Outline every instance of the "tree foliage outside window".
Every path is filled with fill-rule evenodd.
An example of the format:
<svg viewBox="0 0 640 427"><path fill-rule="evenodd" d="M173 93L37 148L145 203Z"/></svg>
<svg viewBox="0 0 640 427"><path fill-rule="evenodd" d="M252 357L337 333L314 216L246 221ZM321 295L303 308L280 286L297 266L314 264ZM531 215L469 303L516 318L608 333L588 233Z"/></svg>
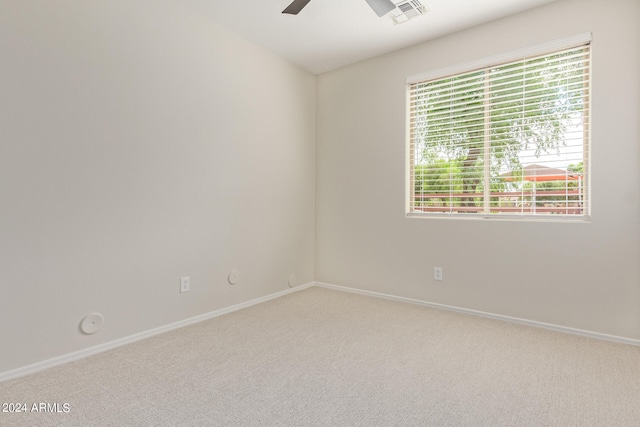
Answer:
<svg viewBox="0 0 640 427"><path fill-rule="evenodd" d="M410 118L411 171L410 213L484 214L536 214L587 215L586 197L589 94L589 44L573 48L432 80L410 84Z"/></svg>

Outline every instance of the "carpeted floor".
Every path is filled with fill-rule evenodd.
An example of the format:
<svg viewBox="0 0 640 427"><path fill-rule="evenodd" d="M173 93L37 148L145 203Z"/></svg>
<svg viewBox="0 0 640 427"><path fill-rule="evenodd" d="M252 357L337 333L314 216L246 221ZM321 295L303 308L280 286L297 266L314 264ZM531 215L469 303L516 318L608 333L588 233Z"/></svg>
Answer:
<svg viewBox="0 0 640 427"><path fill-rule="evenodd" d="M27 413L0 413L1 426L175 426L248 426L640 426L640 347L612 343L398 302L314 287L306 290L33 375L0 383L0 403L27 403ZM31 412L33 403L48 403L60 412Z"/></svg>

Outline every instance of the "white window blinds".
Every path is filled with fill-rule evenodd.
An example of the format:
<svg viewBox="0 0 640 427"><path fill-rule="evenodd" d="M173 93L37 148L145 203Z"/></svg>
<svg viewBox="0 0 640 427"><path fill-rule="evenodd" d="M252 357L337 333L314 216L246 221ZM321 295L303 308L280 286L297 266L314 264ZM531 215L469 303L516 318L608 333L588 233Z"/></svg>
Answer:
<svg viewBox="0 0 640 427"><path fill-rule="evenodd" d="M515 216L554 218L588 218L590 206L589 195L589 124L590 44L584 42L580 45L494 64L468 71L409 83L409 154L408 215L478 215L490 217Z"/></svg>

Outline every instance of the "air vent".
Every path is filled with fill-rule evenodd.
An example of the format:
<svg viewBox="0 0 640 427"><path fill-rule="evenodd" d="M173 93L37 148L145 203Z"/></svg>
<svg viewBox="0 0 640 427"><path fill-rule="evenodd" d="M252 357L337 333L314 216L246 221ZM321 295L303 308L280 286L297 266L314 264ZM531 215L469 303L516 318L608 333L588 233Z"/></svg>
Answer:
<svg viewBox="0 0 640 427"><path fill-rule="evenodd" d="M398 24L406 22L411 19L420 16L424 14L429 10L426 5L422 3L418 0L400 0L398 1L394 1L396 8L390 12L390 15L394 24Z"/></svg>

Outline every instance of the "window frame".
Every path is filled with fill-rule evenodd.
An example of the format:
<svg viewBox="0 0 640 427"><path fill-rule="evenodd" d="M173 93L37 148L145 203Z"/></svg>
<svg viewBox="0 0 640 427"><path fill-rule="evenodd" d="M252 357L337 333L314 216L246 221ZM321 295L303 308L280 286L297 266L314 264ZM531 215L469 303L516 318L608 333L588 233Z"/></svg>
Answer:
<svg viewBox="0 0 640 427"><path fill-rule="evenodd" d="M591 46L589 52L588 79L586 83L585 96L589 103L587 111L586 128L583 135L586 154L583 159L585 171L584 179L582 183L586 203L582 214L547 215L519 213L514 214L494 213L484 212L480 213L436 212L416 212L412 211L415 189L412 177L415 165L413 157L411 118L411 86L417 83L436 80L497 66L502 64L526 59L591 44L592 40L591 31L528 47L514 50L464 63L410 76L406 80L406 140L405 145L406 149L405 216L409 218L423 218L470 219L486 219L506 221L514 220L516 221L529 220L537 222L544 221L557 222L561 221L582 222L589 222L591 218L592 197L591 192L591 118L591 71L592 57Z"/></svg>

